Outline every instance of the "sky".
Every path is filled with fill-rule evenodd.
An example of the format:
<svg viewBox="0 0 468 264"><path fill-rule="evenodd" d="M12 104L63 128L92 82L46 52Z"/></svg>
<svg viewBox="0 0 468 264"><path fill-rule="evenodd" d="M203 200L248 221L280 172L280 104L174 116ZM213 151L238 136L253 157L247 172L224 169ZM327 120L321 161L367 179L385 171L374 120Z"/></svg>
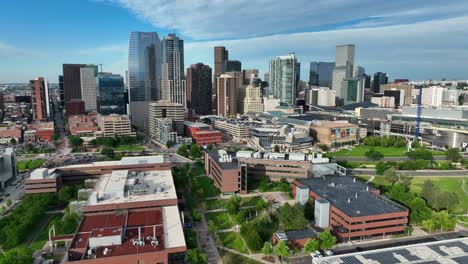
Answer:
<svg viewBox="0 0 468 264"><path fill-rule="evenodd" d="M213 47L221 45L228 47L230 59L241 60L243 69L258 68L262 74L268 71L269 60L277 56L295 52L301 63L301 79L308 81L309 62L314 61L334 61L335 45L356 44L355 64L365 67L367 74L379 71L387 72L391 80L395 78L407 78L413 80L440 79L468 79L468 1L464 0L294 0L75 0L16 0L0 2L0 83L11 82L25 82L39 76L44 76L51 82L57 82L63 63L87 63L102 64L104 71L123 74L127 68L128 38L131 31L155 31L161 38L173 31L185 40L185 67L200 61L213 67Z"/></svg>

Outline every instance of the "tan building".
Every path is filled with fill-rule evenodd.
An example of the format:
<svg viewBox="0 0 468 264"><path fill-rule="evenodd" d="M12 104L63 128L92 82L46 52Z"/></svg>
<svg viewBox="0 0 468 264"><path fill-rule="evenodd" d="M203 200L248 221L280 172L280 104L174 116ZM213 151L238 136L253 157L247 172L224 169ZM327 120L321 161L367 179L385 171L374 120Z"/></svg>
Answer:
<svg viewBox="0 0 468 264"><path fill-rule="evenodd" d="M245 138L249 137L249 133L250 131L249 127L243 124L232 121L216 120L214 124L215 129L219 130L224 133L232 136L238 138Z"/></svg>
<svg viewBox="0 0 468 264"><path fill-rule="evenodd" d="M98 119L99 119L99 127L102 132L102 136L106 137L125 136L136 136L136 133L131 131L131 119L126 115L122 115L112 114L110 115L100 115Z"/></svg>
<svg viewBox="0 0 468 264"><path fill-rule="evenodd" d="M158 119L163 119L168 118L172 119L173 131L178 133L179 136L182 136L184 133L184 105L168 101L158 101L150 104L149 109L149 118L148 125L149 123L148 132L151 138L155 138L158 130Z"/></svg>
<svg viewBox="0 0 468 264"><path fill-rule="evenodd" d="M238 91L242 88L243 82L243 77L241 72L228 72L221 75L216 79L217 85L217 114L227 117L234 116L238 113Z"/></svg>
<svg viewBox="0 0 468 264"><path fill-rule="evenodd" d="M344 121L326 121L322 120L311 123L311 130L312 134L317 141L319 141L319 144L330 146L334 143L348 143L355 142L357 137L357 126Z"/></svg>
<svg viewBox="0 0 468 264"><path fill-rule="evenodd" d="M260 87L256 87L252 85L249 85L245 87L245 96L243 100L243 113L254 112L254 113L263 112L264 107L263 106L261 94Z"/></svg>
<svg viewBox="0 0 468 264"><path fill-rule="evenodd" d="M399 105L411 105L413 101L412 96L414 88L415 90L415 85L409 84L399 84L392 83L388 84L384 84L380 85L380 93L385 93L385 91L403 91L404 95L403 93L404 102L399 102Z"/></svg>

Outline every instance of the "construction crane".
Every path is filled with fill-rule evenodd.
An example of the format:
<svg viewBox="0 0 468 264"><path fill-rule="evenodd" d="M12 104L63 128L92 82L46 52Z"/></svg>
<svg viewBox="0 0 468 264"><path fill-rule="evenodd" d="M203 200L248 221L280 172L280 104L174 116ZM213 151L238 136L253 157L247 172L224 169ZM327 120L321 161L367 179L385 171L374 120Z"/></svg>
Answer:
<svg viewBox="0 0 468 264"><path fill-rule="evenodd" d="M422 109L422 90L423 86L421 85L418 86L419 93L417 99L417 112L416 121L415 136L415 140L419 140L420 132L421 115Z"/></svg>

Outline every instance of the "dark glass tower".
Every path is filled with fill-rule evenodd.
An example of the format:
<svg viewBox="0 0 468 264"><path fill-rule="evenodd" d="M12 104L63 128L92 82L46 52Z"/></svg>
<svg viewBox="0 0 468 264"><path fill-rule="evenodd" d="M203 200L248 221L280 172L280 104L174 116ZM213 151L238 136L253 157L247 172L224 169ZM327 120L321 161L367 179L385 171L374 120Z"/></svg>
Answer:
<svg viewBox="0 0 468 264"><path fill-rule="evenodd" d="M197 114L206 115L212 114L212 99L211 101L212 93L212 70L209 66L202 63L198 63L190 66L187 70L187 104L188 108L193 109Z"/></svg>
<svg viewBox="0 0 468 264"><path fill-rule="evenodd" d="M121 114L126 114L126 106L124 94L124 81L122 76L114 74L108 73L99 73L96 79L97 101L97 109L98 113L103 115L116 114L123 115Z"/></svg>

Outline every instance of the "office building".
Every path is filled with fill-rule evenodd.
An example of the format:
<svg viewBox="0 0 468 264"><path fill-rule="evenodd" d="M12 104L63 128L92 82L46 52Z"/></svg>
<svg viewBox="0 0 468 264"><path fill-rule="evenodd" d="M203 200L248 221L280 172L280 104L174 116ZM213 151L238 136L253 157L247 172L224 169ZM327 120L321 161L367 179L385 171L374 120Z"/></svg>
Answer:
<svg viewBox="0 0 468 264"><path fill-rule="evenodd" d="M217 114L226 117L235 116L238 112L238 94L243 84L243 78L241 72L228 72L219 76L216 81L217 83L216 88L217 86Z"/></svg>
<svg viewBox="0 0 468 264"><path fill-rule="evenodd" d="M325 145L330 146L338 144L348 144L354 142L356 142L357 138L358 129L356 125L349 123L345 121L334 121L320 120L312 123L310 127L311 133L316 140L321 144Z"/></svg>
<svg viewBox="0 0 468 264"><path fill-rule="evenodd" d="M413 102L413 90L415 90L415 85L411 84L399 83L392 83L388 84L380 85L380 93L384 93L384 95L386 91L402 91L399 95L403 96L403 100L398 101L397 98L395 101L396 105L411 105Z"/></svg>
<svg viewBox="0 0 468 264"><path fill-rule="evenodd" d="M161 42L156 32L131 32L129 40L128 71L128 86L130 101L130 113L132 124L140 129L143 129L148 116L149 103L161 99L161 91L160 87L162 58Z"/></svg>
<svg viewBox="0 0 468 264"><path fill-rule="evenodd" d="M300 77L300 64L297 59L294 53L289 54L291 55L284 56L280 56L275 58L270 61L270 76L269 91L268 95L280 99L281 104L290 106L294 106L298 93L298 84Z"/></svg>
<svg viewBox="0 0 468 264"><path fill-rule="evenodd" d="M243 99L243 114L251 112L254 113L258 113L263 112L264 107L263 106L261 93L260 88L259 86L249 85L248 84L245 88L245 95Z"/></svg>
<svg viewBox="0 0 468 264"><path fill-rule="evenodd" d="M65 106L65 101L64 88L63 79L63 75L59 75L58 81L59 85L59 91L60 105L63 109Z"/></svg>
<svg viewBox="0 0 468 264"><path fill-rule="evenodd" d="M385 96L375 97L375 96L371 98L371 103L376 104L380 107L385 108L394 108L395 106L395 97L391 96Z"/></svg>
<svg viewBox="0 0 468 264"><path fill-rule="evenodd" d="M214 63L215 67L214 72L214 76L216 79L220 75L226 72L228 57L228 52L225 47L220 46L218 47L214 47Z"/></svg>
<svg viewBox="0 0 468 264"><path fill-rule="evenodd" d="M242 70L242 65L240 61L236 60L228 60L226 64L226 72L241 72Z"/></svg>
<svg viewBox="0 0 468 264"><path fill-rule="evenodd" d="M185 130L185 135L192 138L193 143L201 146L206 145L216 145L222 142L222 132L215 130L213 130L211 126L203 123L197 123L186 121L184 122Z"/></svg>
<svg viewBox="0 0 468 264"><path fill-rule="evenodd" d="M212 114L212 74L212 70L209 66L202 63L192 64L187 70L187 74L186 78L187 82L187 107L192 110L196 113L200 115L208 115Z"/></svg>
<svg viewBox="0 0 468 264"><path fill-rule="evenodd" d="M409 210L406 208L380 195L380 191L352 177L346 176L327 175L323 177L318 177L294 180L293 193L295 196L299 187L304 188L300 191L308 191L310 199L315 202L315 209L314 216L316 223L320 222L325 225L320 228L326 228L331 227L340 241L344 241L359 240L364 238L381 237L404 232L408 223ZM316 221L323 218L326 221Z"/></svg>
<svg viewBox="0 0 468 264"><path fill-rule="evenodd" d="M87 66L80 68L80 75L81 89L82 99L85 104L85 111L88 112L93 111L97 111L97 99L96 82L96 78L98 73L98 69L97 65L87 65Z"/></svg>
<svg viewBox="0 0 468 264"><path fill-rule="evenodd" d="M244 85L254 84L255 81L259 79L259 70L257 69L246 69L242 71L243 73Z"/></svg>
<svg viewBox="0 0 468 264"><path fill-rule="evenodd" d="M229 135L238 139L243 138L248 138L249 136L249 126L244 125L244 124L236 122L236 120L227 120L229 121L221 120L215 120L214 123L214 128L223 132Z"/></svg>
<svg viewBox="0 0 468 264"><path fill-rule="evenodd" d="M99 73L96 78L97 100L97 112L102 115L106 115L115 114L121 115L126 114L126 107L124 93L124 85L123 78L121 75L109 73Z"/></svg>
<svg viewBox="0 0 468 264"><path fill-rule="evenodd" d="M63 64L63 83L64 101L67 102L73 100L82 100L81 87L81 70L79 70L87 65L84 64Z"/></svg>
<svg viewBox="0 0 468 264"><path fill-rule="evenodd" d="M444 87L436 86L430 86L432 87L428 87L422 88L422 92L421 103L423 105L437 107L442 106L444 91L445 93L448 89Z"/></svg>
<svg viewBox="0 0 468 264"><path fill-rule="evenodd" d="M312 87L305 90L305 103L309 105L316 106L336 107L335 103L336 91L331 89L327 87Z"/></svg>
<svg viewBox="0 0 468 264"><path fill-rule="evenodd" d="M334 62L324 62L318 61L320 62L311 62L310 64L309 81L309 85L312 86L331 87L332 83L332 79L333 71L335 64Z"/></svg>
<svg viewBox="0 0 468 264"><path fill-rule="evenodd" d="M16 156L15 152L13 148L0 148L0 189L4 189L5 187L6 182L16 177Z"/></svg>
<svg viewBox="0 0 468 264"><path fill-rule="evenodd" d="M91 137L95 135L98 130L98 118L97 113L93 112L91 112L86 115L77 115L69 116L68 119L68 131L70 135L77 136L87 136Z"/></svg>
<svg viewBox="0 0 468 264"><path fill-rule="evenodd" d="M65 110L67 115L81 115L85 114L85 106L84 101L83 101L79 99L72 99L72 100L65 102Z"/></svg>
<svg viewBox="0 0 468 264"><path fill-rule="evenodd" d="M130 118L126 115L111 114L109 115L98 115L98 125L102 133L102 136L107 137L132 136L136 136L136 133L131 131L131 122Z"/></svg>
<svg viewBox="0 0 468 264"><path fill-rule="evenodd" d="M30 87L32 103L31 107L33 111L33 119L39 121L43 121L49 119L51 116L52 107L51 106L51 101L49 97L49 88L48 81L41 77L39 77L34 80L30 80Z"/></svg>
<svg viewBox="0 0 468 264"><path fill-rule="evenodd" d="M363 78L366 76L365 72L365 68L361 66L356 66L358 67L355 67L354 77Z"/></svg>
<svg viewBox="0 0 468 264"><path fill-rule="evenodd" d="M354 74L355 60L354 62L355 54L355 46L350 44L351 45L342 45L336 46L335 59L335 67L333 71L332 82L332 87L336 92L337 97L341 99L345 99L346 93L346 87L342 86L344 79L354 78Z"/></svg>
<svg viewBox="0 0 468 264"><path fill-rule="evenodd" d="M149 124L148 130L150 137L155 138L157 134L158 130L158 119L163 119L167 118L171 119L172 127L172 131L177 132L178 135L181 136L184 134L184 105L176 103L167 101L158 101L150 104L148 126Z"/></svg>
<svg viewBox="0 0 468 264"><path fill-rule="evenodd" d="M184 73L184 41L174 34L170 34L162 39L162 77L161 84L162 100L170 101L172 102L182 104L185 108L186 104L186 85Z"/></svg>
<svg viewBox="0 0 468 264"><path fill-rule="evenodd" d="M341 94L340 98L344 99L345 106L346 104L350 104L362 102L364 101L364 81L366 81L362 78L347 78L342 81L341 88Z"/></svg>
<svg viewBox="0 0 468 264"><path fill-rule="evenodd" d="M380 72L378 72L374 74L372 85L372 89L373 93L379 93L380 91L380 86L386 84L388 84L388 78L386 73Z"/></svg>

